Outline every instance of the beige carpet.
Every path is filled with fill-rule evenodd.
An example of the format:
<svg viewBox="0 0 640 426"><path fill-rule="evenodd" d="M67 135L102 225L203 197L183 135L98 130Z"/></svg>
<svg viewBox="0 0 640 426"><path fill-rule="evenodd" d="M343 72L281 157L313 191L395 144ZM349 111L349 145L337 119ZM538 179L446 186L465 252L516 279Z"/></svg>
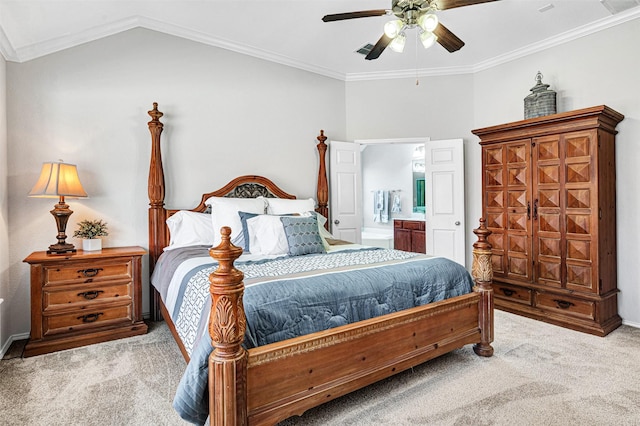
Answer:
<svg viewBox="0 0 640 426"><path fill-rule="evenodd" d="M495 354L492 358L478 358L469 346L307 412L303 417L286 420L283 425L605 425L640 425L640 329L622 326L604 339L496 311ZM0 425L185 425L171 408L173 394L184 366L182 358L165 325L159 322L151 325L150 334L26 359L17 358L0 362Z"/></svg>

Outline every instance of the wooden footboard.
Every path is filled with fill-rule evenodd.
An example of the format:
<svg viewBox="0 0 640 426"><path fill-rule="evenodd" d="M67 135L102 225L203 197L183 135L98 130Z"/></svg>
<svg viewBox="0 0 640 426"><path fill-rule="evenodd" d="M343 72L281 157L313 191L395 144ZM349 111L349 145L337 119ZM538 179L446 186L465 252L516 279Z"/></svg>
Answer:
<svg viewBox="0 0 640 426"><path fill-rule="evenodd" d="M253 425L272 424L404 370L467 344L474 344L474 351L480 356L491 356L493 352L493 295L490 284L492 275L490 246L485 239L489 233L482 218L480 227L474 231L479 239L474 245L473 273L476 284L472 293L423 306L248 350L241 346L246 328L242 299L243 290L242 273L233 267L233 262L243 251L230 243L230 228L222 228L222 243L209 252L221 265L210 276L212 301L210 329L214 350L209 359L210 407L211 425Z"/></svg>

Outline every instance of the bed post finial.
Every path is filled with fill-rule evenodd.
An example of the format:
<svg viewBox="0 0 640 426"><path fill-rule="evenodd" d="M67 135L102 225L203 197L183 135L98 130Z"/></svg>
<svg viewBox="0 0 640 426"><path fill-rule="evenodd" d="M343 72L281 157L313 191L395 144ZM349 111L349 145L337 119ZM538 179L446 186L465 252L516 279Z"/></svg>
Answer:
<svg viewBox="0 0 640 426"><path fill-rule="evenodd" d="M327 138L324 134L324 130L320 130L320 134L317 138L318 142L317 147L319 154L319 167L317 189L317 198L318 206L316 211L325 217L329 219L328 201L329 197L328 190L329 192L326 169L326 156L327 146L325 142ZM325 227L328 231L329 220L325 223Z"/></svg>
<svg viewBox="0 0 640 426"><path fill-rule="evenodd" d="M473 231L479 239L473 245L473 256L472 275L476 284L474 291L480 293L479 310L479 327L481 331L481 339L480 343L475 344L473 348L477 355L489 357L493 355L493 348L490 343L493 342L493 324L494 320L493 291L491 284L493 278L491 245L488 241L488 236L492 233L486 226L486 220L480 217L480 226Z"/></svg>
<svg viewBox="0 0 640 426"><path fill-rule="evenodd" d="M209 406L211 426L228 426L247 425L247 389L246 384L247 352L242 346L246 329L246 319L243 306L244 274L235 268L233 263L242 253L243 249L235 246L230 241L231 229L225 226L221 228L222 242L217 246L209 250L210 256L218 261L218 268L209 276L212 308L210 312L209 331L214 349L209 358Z"/></svg>

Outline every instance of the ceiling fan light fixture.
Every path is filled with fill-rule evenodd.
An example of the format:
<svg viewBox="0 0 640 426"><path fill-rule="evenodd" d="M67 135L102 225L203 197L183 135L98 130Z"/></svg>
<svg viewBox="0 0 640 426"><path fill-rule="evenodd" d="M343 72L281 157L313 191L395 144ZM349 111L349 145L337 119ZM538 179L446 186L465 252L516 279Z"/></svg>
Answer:
<svg viewBox="0 0 640 426"><path fill-rule="evenodd" d="M399 20L388 21L384 26L384 32L387 36L388 37L393 39L399 35L403 27L404 26L403 21L398 19Z"/></svg>
<svg viewBox="0 0 640 426"><path fill-rule="evenodd" d="M437 16L433 13L425 13L418 18L418 24L424 31L429 32L433 32L437 26L439 21Z"/></svg>
<svg viewBox="0 0 640 426"><path fill-rule="evenodd" d="M404 49L406 41L406 37L404 33L402 32L396 36L389 45L389 48L395 52L400 53L402 53Z"/></svg>
<svg viewBox="0 0 640 426"><path fill-rule="evenodd" d="M426 31L425 31L420 34L420 39L422 43L424 48L427 49L434 45L438 39L438 38L434 33Z"/></svg>

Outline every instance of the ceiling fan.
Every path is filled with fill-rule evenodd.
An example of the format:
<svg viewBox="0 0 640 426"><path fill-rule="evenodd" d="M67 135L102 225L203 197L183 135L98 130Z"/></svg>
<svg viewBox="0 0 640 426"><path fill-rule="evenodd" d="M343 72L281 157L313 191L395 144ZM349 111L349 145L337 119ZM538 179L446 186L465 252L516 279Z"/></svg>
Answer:
<svg viewBox="0 0 640 426"><path fill-rule="evenodd" d="M418 28L420 39L424 47L429 49L436 41L450 52L455 52L464 46L464 42L438 21L436 11L490 2L499 0L392 0L392 8L341 13L326 15L321 19L325 22L329 22L359 18L389 15L395 15L398 19L386 23L384 27L384 33L364 59L370 60L377 59L387 47L397 52L402 52L406 40L405 29Z"/></svg>

